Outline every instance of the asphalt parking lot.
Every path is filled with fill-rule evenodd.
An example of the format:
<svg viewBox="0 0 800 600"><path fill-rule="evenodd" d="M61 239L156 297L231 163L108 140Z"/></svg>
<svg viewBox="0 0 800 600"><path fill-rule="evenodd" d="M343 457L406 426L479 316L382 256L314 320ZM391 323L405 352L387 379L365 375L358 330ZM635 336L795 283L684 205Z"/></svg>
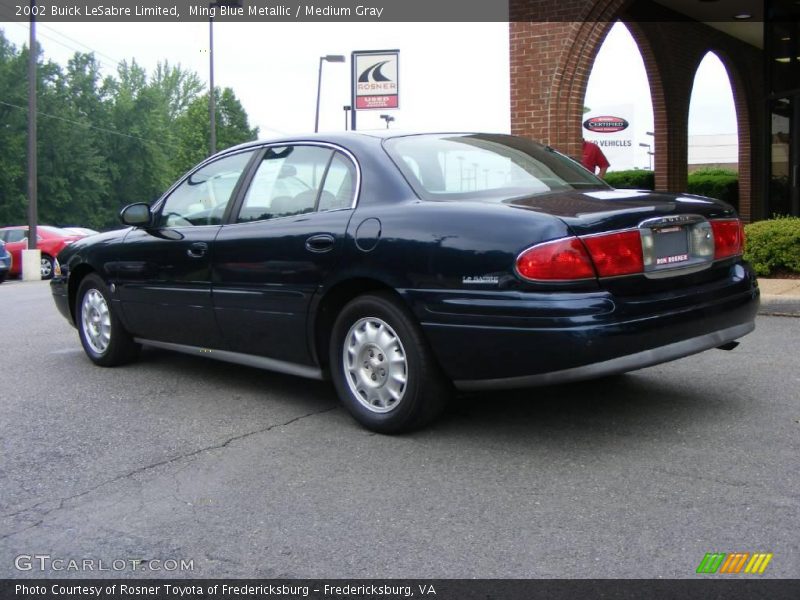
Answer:
<svg viewBox="0 0 800 600"><path fill-rule="evenodd" d="M763 577L800 577L800 356L800 318L759 316L756 330L733 352L716 351L627 375L594 382L461 398L433 428L391 438L364 431L339 407L330 385L149 349L137 364L111 370L94 367L83 354L76 333L54 309L46 283L11 282L0 285L0 329L3 381L0 391L0 577L83 576L130 576L131 572L89 573L16 568L19 555L43 555L66 560L192 560L194 569L168 574L179 577L253 577L610 578L691 577L706 552L772 552L774 556ZM165 572L139 571L135 576L164 576Z"/></svg>

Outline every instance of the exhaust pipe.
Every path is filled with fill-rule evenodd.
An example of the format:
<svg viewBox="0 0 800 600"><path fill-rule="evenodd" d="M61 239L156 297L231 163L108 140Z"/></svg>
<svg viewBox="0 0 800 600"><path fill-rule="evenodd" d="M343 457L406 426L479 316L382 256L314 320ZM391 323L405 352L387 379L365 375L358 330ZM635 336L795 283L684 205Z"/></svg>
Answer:
<svg viewBox="0 0 800 600"><path fill-rule="evenodd" d="M728 351L730 351L734 349L739 345L739 341L732 341L717 347L717 349Z"/></svg>

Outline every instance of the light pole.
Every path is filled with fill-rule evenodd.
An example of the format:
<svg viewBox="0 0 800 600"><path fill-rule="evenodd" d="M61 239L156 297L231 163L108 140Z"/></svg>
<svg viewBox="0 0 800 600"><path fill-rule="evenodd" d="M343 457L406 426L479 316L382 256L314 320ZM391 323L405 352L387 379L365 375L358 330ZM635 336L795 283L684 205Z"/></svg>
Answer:
<svg viewBox="0 0 800 600"><path fill-rule="evenodd" d="M654 155L651 144L645 143L639 143L639 146L642 147L647 148L647 151L649 163L649 170L653 171L652 170L652 158Z"/></svg>
<svg viewBox="0 0 800 600"><path fill-rule="evenodd" d="M345 62L345 56L341 55L326 55L320 57L319 63L317 96L316 101L315 124L314 133L318 132L319 122L320 99L322 68L323 62L332 62L341 63Z"/></svg>
<svg viewBox="0 0 800 600"><path fill-rule="evenodd" d="M389 124L395 120L396 119L392 116L387 114L381 114L380 117L381 119L385 120L386 124L386 129L389 129Z"/></svg>
<svg viewBox="0 0 800 600"><path fill-rule="evenodd" d="M29 223L28 238L28 250L35 250L37 246L37 94L36 75L37 71L35 15L36 1L31 0L30 4L31 8L29 39L28 84L28 219Z"/></svg>

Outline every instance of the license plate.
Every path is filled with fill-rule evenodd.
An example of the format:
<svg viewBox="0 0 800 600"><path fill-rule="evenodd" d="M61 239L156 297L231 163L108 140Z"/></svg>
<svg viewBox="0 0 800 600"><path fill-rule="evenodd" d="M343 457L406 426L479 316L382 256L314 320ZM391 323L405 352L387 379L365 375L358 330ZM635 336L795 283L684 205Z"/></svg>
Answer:
<svg viewBox="0 0 800 600"><path fill-rule="evenodd" d="M688 261L690 257L689 253L687 228L683 226L671 226L673 227L656 228L652 229L654 247L655 261L656 266L676 264L683 262Z"/></svg>

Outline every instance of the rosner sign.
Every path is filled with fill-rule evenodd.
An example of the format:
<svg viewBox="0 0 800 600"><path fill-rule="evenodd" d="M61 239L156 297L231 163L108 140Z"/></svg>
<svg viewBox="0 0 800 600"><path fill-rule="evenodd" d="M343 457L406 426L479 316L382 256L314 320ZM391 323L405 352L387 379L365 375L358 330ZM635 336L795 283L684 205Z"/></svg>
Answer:
<svg viewBox="0 0 800 600"><path fill-rule="evenodd" d="M353 109L358 110L379 110L399 108L399 99L398 68L399 50L381 50L379 51L353 51L351 65L352 63Z"/></svg>

